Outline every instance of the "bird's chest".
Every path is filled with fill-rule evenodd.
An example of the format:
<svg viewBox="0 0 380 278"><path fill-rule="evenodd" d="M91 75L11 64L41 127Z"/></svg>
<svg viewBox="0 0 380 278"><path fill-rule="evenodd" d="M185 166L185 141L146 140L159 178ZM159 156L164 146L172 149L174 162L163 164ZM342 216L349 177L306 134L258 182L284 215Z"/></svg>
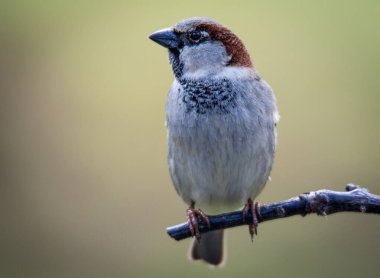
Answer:
<svg viewBox="0 0 380 278"><path fill-rule="evenodd" d="M167 101L167 114L168 144L169 150L168 157L170 173L174 184L177 191L186 202L194 201L201 205L206 205L213 209L223 208L227 205L235 209L241 205L248 197L255 197L260 191L268 178L273 158L275 137L273 111L271 93L259 79L237 79L231 81L221 79L216 83L208 84L190 83L182 84L176 80L169 93Z"/></svg>
<svg viewBox="0 0 380 278"><path fill-rule="evenodd" d="M216 114L220 115L228 113L236 106L236 92L233 88L231 81L224 79L210 81L204 80L200 81L190 80L181 80L178 92L178 101L180 105L184 109L183 113L208 114Z"/></svg>
<svg viewBox="0 0 380 278"><path fill-rule="evenodd" d="M242 105L238 105L244 102L241 95L229 80L225 79L211 82L187 81L182 81L172 88L168 96L167 111L167 121L169 132L169 137L179 146L190 152L211 154L215 156L234 151L234 147L246 139L249 133L247 129L250 129L254 120L251 116L242 111Z"/></svg>

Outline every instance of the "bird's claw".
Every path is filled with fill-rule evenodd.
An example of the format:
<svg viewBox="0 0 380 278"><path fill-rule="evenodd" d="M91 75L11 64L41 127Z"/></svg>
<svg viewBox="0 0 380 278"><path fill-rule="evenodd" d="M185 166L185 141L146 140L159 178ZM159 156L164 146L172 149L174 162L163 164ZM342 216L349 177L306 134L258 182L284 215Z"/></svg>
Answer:
<svg viewBox="0 0 380 278"><path fill-rule="evenodd" d="M243 211L243 218L246 223L247 221L246 217L249 212L253 213L252 214L252 223L249 224L249 231L251 238L252 242L253 240L255 235L257 235L257 231L258 223L259 223L258 219L260 216L260 206L258 202L254 202L251 198L249 198L246 205L244 206Z"/></svg>
<svg viewBox="0 0 380 278"><path fill-rule="evenodd" d="M186 210L187 216L187 223L188 223L191 234L194 238L194 235L198 241L201 237L199 229L199 219L205 222L210 228L210 223L207 215L200 209L195 209L193 205L192 205Z"/></svg>

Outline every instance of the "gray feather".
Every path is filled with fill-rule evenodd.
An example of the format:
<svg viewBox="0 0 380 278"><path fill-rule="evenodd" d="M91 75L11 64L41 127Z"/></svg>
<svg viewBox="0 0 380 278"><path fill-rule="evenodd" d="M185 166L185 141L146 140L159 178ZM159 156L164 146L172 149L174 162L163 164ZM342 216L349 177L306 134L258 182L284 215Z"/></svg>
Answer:
<svg viewBox="0 0 380 278"><path fill-rule="evenodd" d="M168 95L167 108L167 120L169 152L168 156L170 173L175 187L180 196L189 204L191 200L208 213L216 213L241 207L249 197L254 198L259 194L267 181L271 170L275 148L276 135L275 130L276 114L277 110L273 93L267 83L251 73L243 77L239 76L235 79L230 77L228 90L232 90L235 96L228 106L224 106L225 113L221 113L220 106L212 106L207 109L201 109L202 113L194 109L188 109L192 107L186 100L187 91L180 82L175 81ZM215 83L209 82L204 84L211 90ZM215 94L222 90L216 89ZM220 82L220 78L214 82Z"/></svg>
<svg viewBox="0 0 380 278"><path fill-rule="evenodd" d="M222 264L223 260L223 230L218 230L203 234L200 240L193 239L193 244L192 242L190 253L191 259L196 260L203 260L208 263L212 265L218 265Z"/></svg>

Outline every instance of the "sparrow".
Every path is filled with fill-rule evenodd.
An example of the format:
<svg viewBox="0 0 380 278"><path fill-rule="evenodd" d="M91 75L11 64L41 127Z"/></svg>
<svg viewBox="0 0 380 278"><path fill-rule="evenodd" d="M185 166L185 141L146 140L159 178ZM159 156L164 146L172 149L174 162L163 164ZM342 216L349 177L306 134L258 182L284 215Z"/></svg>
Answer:
<svg viewBox="0 0 380 278"><path fill-rule="evenodd" d="M170 176L177 192L189 207L186 212L190 229L194 237L190 251L191 259L202 260L211 265L220 265L223 261L223 230L210 231L200 236L198 225L201 220L208 224L208 215L243 208L242 212L245 218L249 210L253 216L249 229L252 240L257 231L258 203L253 201L262 190L269 178L274 158L276 142L276 124L279 119L275 96L270 86L260 76L252 63L249 53L240 39L230 30L212 19L196 17L181 21L169 28L158 31L150 35L150 39L168 49L170 63L174 73L175 79L167 96L166 111L166 124L168 131L168 160Z"/></svg>

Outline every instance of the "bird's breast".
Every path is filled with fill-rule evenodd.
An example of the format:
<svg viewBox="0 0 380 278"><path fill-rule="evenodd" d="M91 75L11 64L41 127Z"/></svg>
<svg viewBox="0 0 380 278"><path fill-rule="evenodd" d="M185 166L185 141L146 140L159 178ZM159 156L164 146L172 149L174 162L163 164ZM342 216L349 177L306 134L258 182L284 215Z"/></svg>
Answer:
<svg viewBox="0 0 380 278"><path fill-rule="evenodd" d="M205 80L191 80L183 79L179 81L181 87L179 91L178 90L179 97L185 107L185 112L187 113L194 112L198 114L215 113L220 114L229 113L236 105L236 92L233 88L232 82L225 78L211 81Z"/></svg>
<svg viewBox="0 0 380 278"><path fill-rule="evenodd" d="M214 83L205 87L198 83L174 84L168 96L167 109L167 118L169 153L168 157L171 176L177 191L186 202L195 201L202 208L212 208L212 212L238 208L243 205L248 197L258 194L268 177L272 162L274 148L273 133L265 121L264 109L259 103L255 104L252 99L236 89L230 81L221 79L219 83Z"/></svg>

